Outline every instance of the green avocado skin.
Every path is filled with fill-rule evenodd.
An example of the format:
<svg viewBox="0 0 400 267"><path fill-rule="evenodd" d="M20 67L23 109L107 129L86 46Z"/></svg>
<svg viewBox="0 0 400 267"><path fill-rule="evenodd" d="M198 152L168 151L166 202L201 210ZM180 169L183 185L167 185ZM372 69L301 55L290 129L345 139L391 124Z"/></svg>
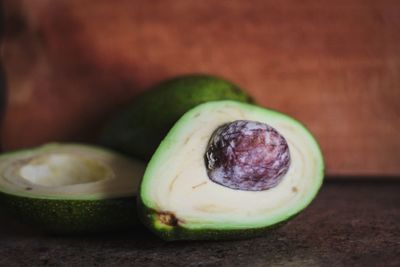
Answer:
<svg viewBox="0 0 400 267"><path fill-rule="evenodd" d="M100 144L131 156L148 161L162 140L177 120L188 110L202 103L220 100L234 100L242 102L252 102L251 97L237 86L225 80L213 76L203 75L187 75L165 81L157 85L135 99L133 103L110 121L105 127L100 136Z"/></svg>
<svg viewBox="0 0 400 267"><path fill-rule="evenodd" d="M142 223L148 227L152 232L162 239L166 241L191 240L210 240L214 241L233 240L239 240L248 239L265 235L273 230L282 226L298 215L302 211L300 211L287 219L276 224L260 228L236 229L225 230L221 229L189 229L179 225L171 227L166 227L161 229L155 225L159 223L156 211L145 206L139 197L138 200L138 216Z"/></svg>
<svg viewBox="0 0 400 267"><path fill-rule="evenodd" d="M137 197L130 197L102 200L72 200L46 199L25 197L8 194L0 191L0 203L13 215L23 223L31 225L46 232L60 234L75 234L119 231L131 228L137 224L138 222L135 204Z"/></svg>

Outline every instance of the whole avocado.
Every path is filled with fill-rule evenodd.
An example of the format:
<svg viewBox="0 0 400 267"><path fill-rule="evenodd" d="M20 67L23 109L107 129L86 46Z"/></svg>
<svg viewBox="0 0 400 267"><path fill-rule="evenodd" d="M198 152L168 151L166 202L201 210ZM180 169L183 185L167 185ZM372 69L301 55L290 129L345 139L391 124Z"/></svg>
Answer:
<svg viewBox="0 0 400 267"><path fill-rule="evenodd" d="M133 103L106 124L100 136L100 144L131 156L145 160L149 160L160 143L177 120L185 113L192 108L200 104L211 101L226 100L233 100L241 102L252 102L251 97L236 85L228 81L214 76L196 74L198 75L186 75L167 80L160 83L134 99Z"/></svg>

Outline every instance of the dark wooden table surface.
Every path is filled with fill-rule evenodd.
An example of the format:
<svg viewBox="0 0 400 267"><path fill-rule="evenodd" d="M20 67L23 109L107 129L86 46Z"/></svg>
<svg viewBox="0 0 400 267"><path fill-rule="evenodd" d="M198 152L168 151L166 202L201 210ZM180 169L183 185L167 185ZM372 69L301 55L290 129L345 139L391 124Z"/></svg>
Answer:
<svg viewBox="0 0 400 267"><path fill-rule="evenodd" d="M224 242L179 242L173 243L163 242L143 228L139 227L127 233L74 237L47 236L17 223L1 211L0 234L0 266L176 266L380 266L400 266L400 183L393 181L380 182L342 181L331 181L326 183L317 198L307 210L286 225L264 237L248 240Z"/></svg>

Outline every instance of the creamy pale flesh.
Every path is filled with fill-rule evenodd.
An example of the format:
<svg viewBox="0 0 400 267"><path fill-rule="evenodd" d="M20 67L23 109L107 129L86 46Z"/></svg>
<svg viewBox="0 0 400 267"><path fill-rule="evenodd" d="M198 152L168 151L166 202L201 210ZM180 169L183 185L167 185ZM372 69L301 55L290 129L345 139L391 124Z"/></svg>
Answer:
<svg viewBox="0 0 400 267"><path fill-rule="evenodd" d="M109 197L120 197L136 195L140 181L144 171L144 164L139 162L128 159L118 154L102 149L84 145L64 144L52 144L36 149L7 154L0 157L0 169L1 173L0 182L0 190L6 193L17 195L44 198L60 198L93 199Z"/></svg>
<svg viewBox="0 0 400 267"><path fill-rule="evenodd" d="M181 225L188 228L244 228L271 225L293 215L305 207L310 202L317 192L322 182L323 168L322 156L317 144L307 130L296 121L282 114L250 105L226 101L201 105L188 113L177 123L157 151L150 163L145 175L141 193L145 205L159 212L168 212L173 214ZM208 141L215 129L224 124L237 120L250 120L265 123L275 128L287 141L291 157L291 164L287 173L276 187L263 191L243 191L228 188L213 182L207 176L204 159L204 155Z"/></svg>

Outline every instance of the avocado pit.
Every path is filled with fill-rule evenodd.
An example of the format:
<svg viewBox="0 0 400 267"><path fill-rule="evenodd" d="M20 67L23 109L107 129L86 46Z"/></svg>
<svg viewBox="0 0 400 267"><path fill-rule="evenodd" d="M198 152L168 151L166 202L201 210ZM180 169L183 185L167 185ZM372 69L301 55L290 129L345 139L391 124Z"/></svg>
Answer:
<svg viewBox="0 0 400 267"><path fill-rule="evenodd" d="M269 189L278 185L290 167L290 154L288 145L284 137L272 127L266 124L254 121L238 120L223 125L217 128L212 135L208 144L205 155L205 162L209 179L214 182L232 189L250 191L260 191Z"/></svg>

